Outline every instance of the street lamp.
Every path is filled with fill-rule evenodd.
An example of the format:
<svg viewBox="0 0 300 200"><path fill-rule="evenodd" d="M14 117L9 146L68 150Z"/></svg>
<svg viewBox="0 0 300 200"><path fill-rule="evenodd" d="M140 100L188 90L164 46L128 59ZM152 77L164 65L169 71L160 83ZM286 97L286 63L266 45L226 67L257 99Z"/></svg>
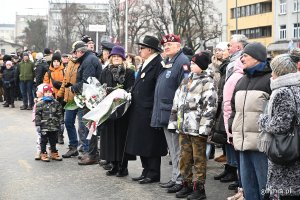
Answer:
<svg viewBox="0 0 300 200"><path fill-rule="evenodd" d="M235 33L238 34L238 17L237 4L237 0L236 0L235 4L235 8L236 12L235 11L236 15L235 17L237 18L235 18L236 24L236 28Z"/></svg>
<svg viewBox="0 0 300 200"><path fill-rule="evenodd" d="M128 42L128 0L125 0L125 52L127 52L128 44L127 46Z"/></svg>

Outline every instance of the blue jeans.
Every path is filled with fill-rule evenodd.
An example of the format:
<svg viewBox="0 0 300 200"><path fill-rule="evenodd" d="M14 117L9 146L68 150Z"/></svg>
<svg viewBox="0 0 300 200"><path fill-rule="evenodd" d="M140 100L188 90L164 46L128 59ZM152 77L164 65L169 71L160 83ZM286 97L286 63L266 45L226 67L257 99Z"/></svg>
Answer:
<svg viewBox="0 0 300 200"><path fill-rule="evenodd" d="M262 192L264 188L265 190L267 179L267 173L268 167L267 158L265 154L261 152L255 151L241 151L240 154L240 163L241 179L243 187L245 199L250 200L262 200L263 198Z"/></svg>
<svg viewBox="0 0 300 200"><path fill-rule="evenodd" d="M88 141L87 138L89 131L87 127L85 126L85 122L84 122L82 117L89 111L85 108L78 108L78 125L79 123L78 131L79 139L82 145L83 149L84 152L87 153L89 149Z"/></svg>
<svg viewBox="0 0 300 200"><path fill-rule="evenodd" d="M34 103L33 98L33 92L32 94L33 88L33 81L29 80L25 81L20 81L19 86L20 84L20 88L22 95L23 101L23 105L27 107L28 106L29 106L33 107Z"/></svg>
<svg viewBox="0 0 300 200"><path fill-rule="evenodd" d="M77 134L75 126L76 114L77 116L78 109L74 109L76 110L65 110L65 125L67 132L69 140L69 145L73 147L77 148L78 144Z"/></svg>
<svg viewBox="0 0 300 200"><path fill-rule="evenodd" d="M234 149L233 145L229 144L225 144L225 148L227 161L227 164L233 167L237 167L237 162L235 149Z"/></svg>

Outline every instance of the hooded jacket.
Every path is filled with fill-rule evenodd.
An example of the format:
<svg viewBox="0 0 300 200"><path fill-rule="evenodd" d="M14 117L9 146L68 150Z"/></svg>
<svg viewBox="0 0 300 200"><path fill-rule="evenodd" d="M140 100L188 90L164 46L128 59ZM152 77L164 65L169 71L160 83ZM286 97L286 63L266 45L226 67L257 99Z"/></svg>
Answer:
<svg viewBox="0 0 300 200"><path fill-rule="evenodd" d="M214 120L215 115L217 108L217 93L214 82L213 77L209 75L206 71L204 71L199 75L191 73L188 79L184 79L179 87L176 91L168 127L168 129L176 129L181 133L190 135L195 136L209 136Z"/></svg>
<svg viewBox="0 0 300 200"><path fill-rule="evenodd" d="M233 144L235 149L241 151L250 150L257 151L257 140L259 133L258 123L259 115L262 114L269 98L271 93L270 85L271 69L268 62L264 62L259 64L258 65L248 69L244 69L245 75L240 79L236 85L231 102L232 112L229 121L229 130L233 135Z"/></svg>

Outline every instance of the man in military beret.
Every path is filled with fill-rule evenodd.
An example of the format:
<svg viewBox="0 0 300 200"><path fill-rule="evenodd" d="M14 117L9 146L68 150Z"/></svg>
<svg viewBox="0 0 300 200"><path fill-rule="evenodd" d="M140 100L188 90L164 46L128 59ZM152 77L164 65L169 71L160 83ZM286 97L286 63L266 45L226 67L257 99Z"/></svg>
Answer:
<svg viewBox="0 0 300 200"><path fill-rule="evenodd" d="M151 122L151 126L157 128L162 128L164 131L170 153L172 161L172 177L170 181L166 183L161 183L160 186L164 188L168 188L167 191L169 193L174 193L178 191L182 188L181 181L181 177L178 164L179 162L180 147L179 144L179 135L172 133L167 129L175 92L179 86L183 78L188 76L189 72L190 61L181 49L180 39L179 35L169 34L163 37L161 41L161 45L163 45L165 56L166 54L166 59L163 64L163 69L160 74L158 78L155 90L154 103L152 117Z"/></svg>

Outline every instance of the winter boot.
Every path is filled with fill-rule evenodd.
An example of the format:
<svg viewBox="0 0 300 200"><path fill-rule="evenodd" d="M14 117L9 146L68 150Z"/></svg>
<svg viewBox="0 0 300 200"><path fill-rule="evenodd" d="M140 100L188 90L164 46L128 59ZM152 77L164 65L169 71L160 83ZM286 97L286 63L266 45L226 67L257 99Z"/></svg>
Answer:
<svg viewBox="0 0 300 200"><path fill-rule="evenodd" d="M193 189L190 183L186 181L183 181L182 184L183 186L181 190L177 192L176 193L176 198L185 198L193 192Z"/></svg>
<svg viewBox="0 0 300 200"><path fill-rule="evenodd" d="M41 153L42 152L38 151L35 156L35 160L41 160Z"/></svg>
<svg viewBox="0 0 300 200"><path fill-rule="evenodd" d="M41 155L41 161L48 162L50 162L50 160L48 156L47 152L43 153Z"/></svg>
<svg viewBox="0 0 300 200"><path fill-rule="evenodd" d="M3 107L9 107L9 103L5 102L3 105Z"/></svg>
<svg viewBox="0 0 300 200"><path fill-rule="evenodd" d="M225 164L225 167L223 172L215 176L214 175L214 180L219 180L224 177L229 173L229 167L231 167L227 164Z"/></svg>
<svg viewBox="0 0 300 200"><path fill-rule="evenodd" d="M11 108L15 108L15 105L13 104L11 104Z"/></svg>
<svg viewBox="0 0 300 200"><path fill-rule="evenodd" d="M206 197L204 185L203 183L197 182L195 180L192 194L187 197L188 200L199 200L206 199Z"/></svg>
<svg viewBox="0 0 300 200"><path fill-rule="evenodd" d="M69 151L62 155L63 158L69 158L73 156L78 156L79 154L76 147L70 146L69 147Z"/></svg>
<svg viewBox="0 0 300 200"><path fill-rule="evenodd" d="M226 183L229 182L237 181L238 179L237 173L237 169L238 168L234 167L228 165L228 169L227 170L228 172L225 176L220 179L220 182Z"/></svg>
<svg viewBox="0 0 300 200"><path fill-rule="evenodd" d="M54 160L58 161L62 161L62 157L57 153L59 152L51 152L51 159Z"/></svg>

